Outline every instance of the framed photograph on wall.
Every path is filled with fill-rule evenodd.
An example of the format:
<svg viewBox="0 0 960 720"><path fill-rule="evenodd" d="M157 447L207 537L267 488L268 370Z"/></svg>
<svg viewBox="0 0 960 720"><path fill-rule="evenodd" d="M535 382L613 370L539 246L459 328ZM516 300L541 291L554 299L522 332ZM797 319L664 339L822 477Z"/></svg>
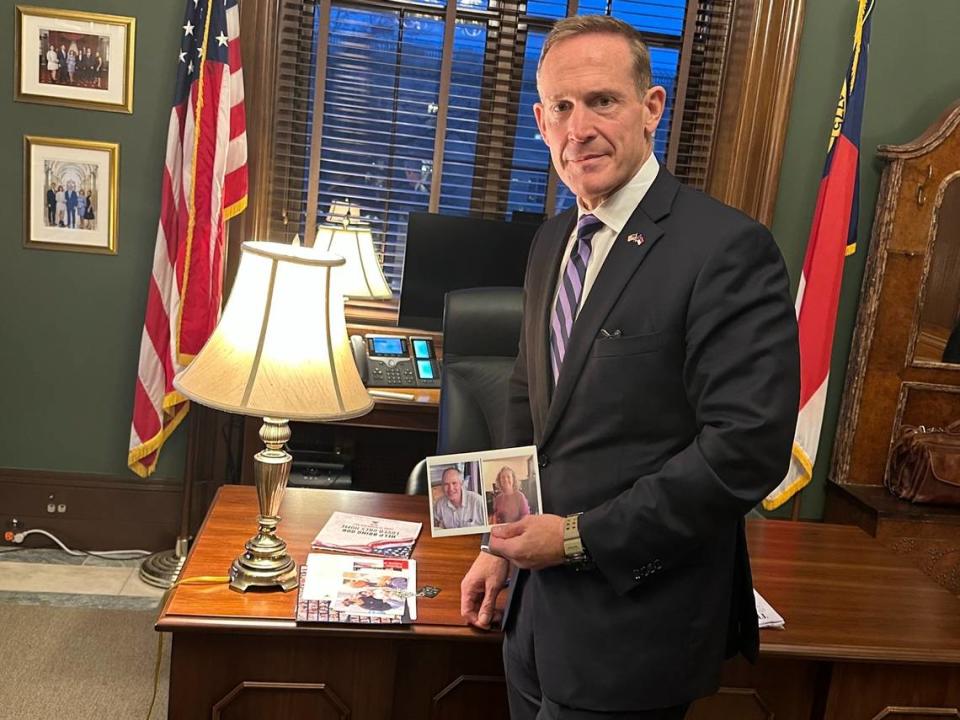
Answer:
<svg viewBox="0 0 960 720"><path fill-rule="evenodd" d="M117 198L118 191L119 145L114 143L32 136L24 136L25 246L32 248L108 254L116 254Z"/></svg>
<svg viewBox="0 0 960 720"><path fill-rule="evenodd" d="M16 85L15 100L119 112L132 113L133 105L135 18L130 17L17 5L16 10Z"/></svg>

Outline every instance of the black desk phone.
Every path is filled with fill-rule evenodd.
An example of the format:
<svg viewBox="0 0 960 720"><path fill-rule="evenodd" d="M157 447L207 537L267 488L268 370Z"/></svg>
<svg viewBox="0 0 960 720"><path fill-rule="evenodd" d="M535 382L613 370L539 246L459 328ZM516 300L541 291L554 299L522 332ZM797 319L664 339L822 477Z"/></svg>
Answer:
<svg viewBox="0 0 960 720"><path fill-rule="evenodd" d="M350 336L352 348L362 382L369 387L440 387L440 372L432 337L366 334Z"/></svg>

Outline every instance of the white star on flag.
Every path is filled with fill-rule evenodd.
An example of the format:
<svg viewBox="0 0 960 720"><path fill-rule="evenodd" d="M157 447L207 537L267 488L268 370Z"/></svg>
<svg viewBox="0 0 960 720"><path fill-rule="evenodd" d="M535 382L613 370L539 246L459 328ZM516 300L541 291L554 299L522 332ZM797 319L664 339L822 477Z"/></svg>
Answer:
<svg viewBox="0 0 960 720"><path fill-rule="evenodd" d="M193 72L194 66L192 61L192 59L188 65L188 73L192 73Z"/></svg>
<svg viewBox="0 0 960 720"><path fill-rule="evenodd" d="M216 36L216 40L217 40L219 44L218 46L228 46L228 37L221 31L220 35Z"/></svg>
<svg viewBox="0 0 960 720"><path fill-rule="evenodd" d="M194 27L188 20L187 24L183 26L182 26L185 32L185 35L192 35L193 33Z"/></svg>
<svg viewBox="0 0 960 720"><path fill-rule="evenodd" d="M180 63L185 62L186 52L182 50L179 54L179 59Z"/></svg>

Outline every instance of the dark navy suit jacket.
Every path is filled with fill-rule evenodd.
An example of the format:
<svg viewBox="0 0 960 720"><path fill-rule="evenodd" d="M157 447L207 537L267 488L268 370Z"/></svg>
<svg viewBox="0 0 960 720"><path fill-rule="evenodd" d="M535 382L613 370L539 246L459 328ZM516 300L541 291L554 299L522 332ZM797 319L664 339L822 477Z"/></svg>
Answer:
<svg viewBox="0 0 960 720"><path fill-rule="evenodd" d="M597 569L579 573L563 565L533 572L520 583L524 615L533 623L536 662L543 694L561 705L593 710L625 711L677 705L716 690L722 659L738 651L755 658L758 634L742 517L782 480L788 467L799 399L799 359L796 321L783 260L769 231L745 215L687 187L663 168L616 240L575 322L557 385L553 388L548 351L550 307L565 246L577 217L575 207L547 221L535 237L528 261L519 356L511 382L506 434L508 445L537 444L544 512L561 515L582 512L581 535Z"/></svg>

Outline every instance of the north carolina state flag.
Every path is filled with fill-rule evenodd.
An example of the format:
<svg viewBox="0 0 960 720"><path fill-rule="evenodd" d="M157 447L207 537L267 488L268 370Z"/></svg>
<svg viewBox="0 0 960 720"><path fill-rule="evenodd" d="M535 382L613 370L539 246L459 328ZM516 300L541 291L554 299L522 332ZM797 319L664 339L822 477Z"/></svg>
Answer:
<svg viewBox="0 0 960 720"><path fill-rule="evenodd" d="M800 407L790 467L785 478L762 503L766 510L776 509L810 482L819 442L829 379L830 361L845 257L855 252L858 212L859 178L859 150L866 80L871 16L874 0L859 0L851 62L843 82L837 106L823 175L820 185L796 301L796 310L799 326L801 370Z"/></svg>

